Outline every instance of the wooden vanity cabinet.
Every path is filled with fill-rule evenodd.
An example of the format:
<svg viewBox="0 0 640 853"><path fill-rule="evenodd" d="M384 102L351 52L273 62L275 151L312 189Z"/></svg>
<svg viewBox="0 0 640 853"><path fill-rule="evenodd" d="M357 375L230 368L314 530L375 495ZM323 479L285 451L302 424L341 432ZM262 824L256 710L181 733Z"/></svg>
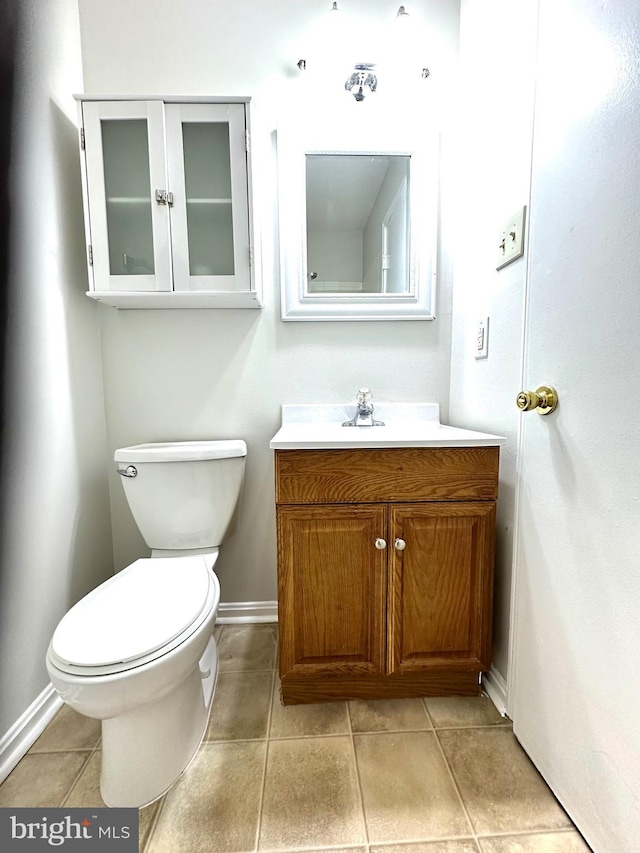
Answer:
<svg viewBox="0 0 640 853"><path fill-rule="evenodd" d="M276 501L278 553L279 653L282 696L285 704L326 701L342 698L375 698L430 695L474 695L480 692L479 675L490 666L494 547L499 447L466 447L462 448L412 448L276 451Z"/></svg>

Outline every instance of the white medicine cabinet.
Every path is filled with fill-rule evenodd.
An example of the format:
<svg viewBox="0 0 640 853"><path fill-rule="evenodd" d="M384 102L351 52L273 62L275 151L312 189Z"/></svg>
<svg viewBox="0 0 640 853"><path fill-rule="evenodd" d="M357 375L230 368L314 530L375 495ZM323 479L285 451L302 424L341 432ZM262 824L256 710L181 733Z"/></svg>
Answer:
<svg viewBox="0 0 640 853"><path fill-rule="evenodd" d="M77 96L80 110L84 201L88 256L90 297L119 308L239 308L263 306L257 288L253 242L249 128L249 99L235 99L233 103L195 98L117 98Z"/></svg>

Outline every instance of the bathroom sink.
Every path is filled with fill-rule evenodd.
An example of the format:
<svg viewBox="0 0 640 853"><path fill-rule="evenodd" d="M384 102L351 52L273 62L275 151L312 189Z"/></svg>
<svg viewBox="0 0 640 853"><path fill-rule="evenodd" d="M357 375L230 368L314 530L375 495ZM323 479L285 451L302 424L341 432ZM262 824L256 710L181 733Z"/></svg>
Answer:
<svg viewBox="0 0 640 853"><path fill-rule="evenodd" d="M439 404L406 403L376 403L374 417L384 422L384 426L363 426L345 427L341 424L353 416L355 408L352 404L312 404L300 405L286 404L282 406L282 425L270 442L270 449L320 449L405 447L448 447L493 446L506 444L506 437L448 426L440 423Z"/></svg>

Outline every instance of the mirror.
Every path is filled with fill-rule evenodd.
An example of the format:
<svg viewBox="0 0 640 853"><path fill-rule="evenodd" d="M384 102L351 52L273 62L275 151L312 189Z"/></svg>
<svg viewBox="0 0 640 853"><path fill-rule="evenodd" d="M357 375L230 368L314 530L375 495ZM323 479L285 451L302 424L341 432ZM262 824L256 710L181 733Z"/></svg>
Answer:
<svg viewBox="0 0 640 853"><path fill-rule="evenodd" d="M409 191L410 157L401 155L306 154L306 200L307 294L334 293L408 293L410 289L408 260L409 256Z"/></svg>
<svg viewBox="0 0 640 853"><path fill-rule="evenodd" d="M437 165L435 155L425 157L427 146L420 151L346 150L306 150L279 133L278 137L280 251L282 283L282 320L331 320L434 319L437 195Z"/></svg>

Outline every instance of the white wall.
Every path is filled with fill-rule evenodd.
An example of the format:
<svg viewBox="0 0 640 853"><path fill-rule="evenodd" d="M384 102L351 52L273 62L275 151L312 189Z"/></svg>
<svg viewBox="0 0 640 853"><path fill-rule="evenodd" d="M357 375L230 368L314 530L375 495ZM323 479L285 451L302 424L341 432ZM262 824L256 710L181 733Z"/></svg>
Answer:
<svg viewBox="0 0 640 853"><path fill-rule="evenodd" d="M272 149L272 133L281 120L294 116L300 123L336 122L362 108L378 128L417 118L441 126L446 137L446 96L457 49L459 0L430 0L417 6L409 38L417 37L432 73L422 94L408 104L396 95L403 87L382 91L358 104L342 88L351 65L324 80L300 74L295 62L305 56L311 68L318 56L313 44L324 31L321 19L331 5L324 0L292 4L283 0L191 0L179 3L168 0L79 0L85 89L89 93L252 95L256 106L253 140L262 239L265 307L263 311L119 311L101 307L109 449L144 441L209 437L241 437L248 442L247 476L237 532L227 540L217 565L224 602L276 599L275 534L272 454L267 445L278 427L282 402L349 401L363 384L371 387L376 401L438 400L446 418L449 380L450 323L449 176L443 173L443 219L439 259L438 318L435 322L345 323L284 323L280 321L277 231L275 218L276 164ZM147 552L126 506L120 485L111 471L111 492L116 569ZM363 24L392 22L399 4L384 0L353 0L348 8ZM327 38L320 56L336 56L335 43ZM365 61L359 54L374 47L358 47L350 62Z"/></svg>
<svg viewBox="0 0 640 853"><path fill-rule="evenodd" d="M508 658L517 436L520 416L514 402L521 383L523 314L525 302L526 256L496 272L497 250L502 222L529 200L537 17L537 0L524 0L516 5L509 0L463 0L461 7L459 145L456 153L458 170L450 407L450 423L505 435L509 442L501 451L500 494L498 503L494 643L494 667L506 679ZM488 359L476 360L474 355L477 321L490 316Z"/></svg>
<svg viewBox="0 0 640 853"><path fill-rule="evenodd" d="M77 0L21 0L11 168L11 211L7 373L4 378L3 508L1 556L0 635L0 739L49 683L43 659L56 623L71 605L113 571L106 464L106 435L96 306L83 295L86 288L79 159L73 93L82 87Z"/></svg>

